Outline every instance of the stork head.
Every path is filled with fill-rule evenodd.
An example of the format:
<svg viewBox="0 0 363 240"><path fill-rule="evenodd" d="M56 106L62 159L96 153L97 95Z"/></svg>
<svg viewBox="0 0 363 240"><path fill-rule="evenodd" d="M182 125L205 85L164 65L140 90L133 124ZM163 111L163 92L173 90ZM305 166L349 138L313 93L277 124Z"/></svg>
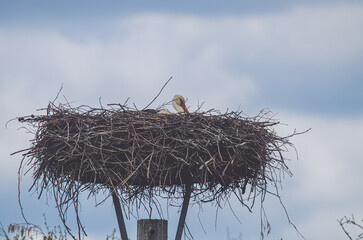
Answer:
<svg viewBox="0 0 363 240"><path fill-rule="evenodd" d="M183 96L179 95L175 95L173 98L172 103L174 107L177 111L179 113L189 113L189 112L185 104L185 100Z"/></svg>

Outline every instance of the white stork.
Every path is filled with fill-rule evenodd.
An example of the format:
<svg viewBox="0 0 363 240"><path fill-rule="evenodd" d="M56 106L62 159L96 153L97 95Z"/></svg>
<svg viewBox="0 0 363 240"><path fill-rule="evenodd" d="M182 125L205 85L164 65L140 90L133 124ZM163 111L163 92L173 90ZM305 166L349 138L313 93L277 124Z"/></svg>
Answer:
<svg viewBox="0 0 363 240"><path fill-rule="evenodd" d="M183 96L177 94L177 95L174 96L172 100L172 104L174 108L178 113L182 114L189 113L189 112L185 104L185 100ZM173 113L167 110L163 109L158 112L158 114L173 114Z"/></svg>

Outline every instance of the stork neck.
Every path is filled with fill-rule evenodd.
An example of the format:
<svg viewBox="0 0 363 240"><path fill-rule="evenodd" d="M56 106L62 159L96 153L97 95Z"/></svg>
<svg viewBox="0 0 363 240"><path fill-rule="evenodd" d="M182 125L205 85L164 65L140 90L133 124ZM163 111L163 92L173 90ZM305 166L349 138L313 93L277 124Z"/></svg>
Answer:
<svg viewBox="0 0 363 240"><path fill-rule="evenodd" d="M173 100L172 104L175 109L178 113L185 113L185 110L179 105L174 101Z"/></svg>

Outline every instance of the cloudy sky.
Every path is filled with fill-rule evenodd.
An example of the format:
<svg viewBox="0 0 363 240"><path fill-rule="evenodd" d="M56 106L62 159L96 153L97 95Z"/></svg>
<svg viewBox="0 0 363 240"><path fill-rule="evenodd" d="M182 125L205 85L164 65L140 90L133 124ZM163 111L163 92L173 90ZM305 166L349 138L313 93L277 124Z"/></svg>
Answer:
<svg viewBox="0 0 363 240"><path fill-rule="evenodd" d="M362 184L363 154L363 4L360 0L256 1L160 1L47 1L43 0L25 1L0 0L0 221L5 225L22 220L17 200L17 173L21 155L10 156L11 153L29 146L32 135L23 130L18 122L12 121L4 128L7 121L16 117L34 113L54 98L63 84L62 94L76 105L85 104L99 107L99 98L105 103L123 103L127 98L141 108L149 103L168 79L174 77L151 108L169 100L176 92L188 98L187 104L191 111L196 110L199 103L205 102L203 109L235 110L239 108L249 115L257 114L261 108L270 108L285 125L275 130L281 135L291 133L295 128L302 131L311 128L311 132L291 139L298 151L299 161L294 151L286 153L293 176L283 179L282 199L292 221L308 240L332 239L340 240L345 238L337 222L342 216L355 214L357 218L363 218L363 188ZM215 206L192 207L187 217L187 222L195 239L258 239L260 231L260 214L258 205L251 214L231 199L233 214L228 205L216 214ZM117 225L111 199L95 208L95 199L82 198L82 219L90 239L104 239ZM26 193L31 181L29 176L23 179L21 196L25 213L29 221L42 225L44 212L50 225L60 225L52 199L37 199L36 193ZM273 230L267 239L298 239L296 232L288 222L278 199L270 196L265 202L265 209ZM177 209L170 207L168 213L170 240L174 237L177 220ZM136 219L132 218L126 222L131 239L136 239ZM143 212L140 217L148 217Z"/></svg>

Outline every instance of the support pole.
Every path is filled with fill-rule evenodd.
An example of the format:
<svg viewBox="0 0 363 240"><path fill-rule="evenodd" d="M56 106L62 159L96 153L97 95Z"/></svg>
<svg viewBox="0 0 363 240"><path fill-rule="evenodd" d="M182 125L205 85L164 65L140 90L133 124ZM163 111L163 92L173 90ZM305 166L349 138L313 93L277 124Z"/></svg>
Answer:
<svg viewBox="0 0 363 240"><path fill-rule="evenodd" d="M116 191L113 191L112 194L113 202L115 209L116 214L119 227L121 238L121 240L128 240L128 238L125 224L124 220L120 203L119 199L116 193Z"/></svg>
<svg viewBox="0 0 363 240"><path fill-rule="evenodd" d="M184 227L187 211L189 204L191 193L191 185L187 184L189 185L185 185L185 193L182 208L179 220L177 231L176 235L175 240L181 240L182 235Z"/></svg>
<svg viewBox="0 0 363 240"><path fill-rule="evenodd" d="M137 221L137 240L167 240L167 220L157 219L142 219Z"/></svg>

